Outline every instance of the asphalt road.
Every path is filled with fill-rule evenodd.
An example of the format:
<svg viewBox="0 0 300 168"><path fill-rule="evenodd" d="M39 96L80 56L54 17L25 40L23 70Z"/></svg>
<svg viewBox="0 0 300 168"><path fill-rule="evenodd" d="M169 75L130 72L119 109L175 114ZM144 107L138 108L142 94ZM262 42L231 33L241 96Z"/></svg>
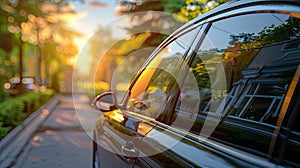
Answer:
<svg viewBox="0 0 300 168"><path fill-rule="evenodd" d="M63 168L82 168L91 167L92 151L92 132L95 121L100 114L89 105L90 101L86 95L82 94L74 94L72 95L64 95L59 96L60 102L36 130L31 136L30 140L27 143L18 156L13 167L22 168L38 168L42 167L46 168L50 167Z"/></svg>

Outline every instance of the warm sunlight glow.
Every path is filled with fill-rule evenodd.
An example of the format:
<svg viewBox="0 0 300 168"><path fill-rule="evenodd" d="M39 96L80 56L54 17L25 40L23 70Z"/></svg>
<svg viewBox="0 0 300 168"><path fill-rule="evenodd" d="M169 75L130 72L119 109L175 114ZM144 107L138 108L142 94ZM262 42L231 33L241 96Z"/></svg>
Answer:
<svg viewBox="0 0 300 168"><path fill-rule="evenodd" d="M145 123L139 123L138 126L137 132L141 134L146 136L147 137L151 134L153 127L152 127L149 125Z"/></svg>
<svg viewBox="0 0 300 168"><path fill-rule="evenodd" d="M71 57L73 58L69 58L67 61L67 64L72 66L73 68L75 66L77 61L77 57Z"/></svg>
<svg viewBox="0 0 300 168"><path fill-rule="evenodd" d="M74 13L70 13L66 14L60 15L60 19L61 19L67 22L68 23L72 23L76 22L78 17L80 17L80 14Z"/></svg>
<svg viewBox="0 0 300 168"><path fill-rule="evenodd" d="M58 10L57 6L52 4L42 4L40 8L42 11L46 13L55 12Z"/></svg>
<svg viewBox="0 0 300 168"><path fill-rule="evenodd" d="M10 83L5 83L4 86L5 89L10 89L11 85Z"/></svg>
<svg viewBox="0 0 300 168"><path fill-rule="evenodd" d="M110 118L120 123L124 121L124 117L121 113L120 110L114 110L114 111L107 113L104 114L110 117L108 118Z"/></svg>
<svg viewBox="0 0 300 168"><path fill-rule="evenodd" d="M82 73L86 75L89 74L90 70L91 62L91 58L87 56L86 57L85 59L79 59L81 60L76 62L76 66L80 69L77 69Z"/></svg>

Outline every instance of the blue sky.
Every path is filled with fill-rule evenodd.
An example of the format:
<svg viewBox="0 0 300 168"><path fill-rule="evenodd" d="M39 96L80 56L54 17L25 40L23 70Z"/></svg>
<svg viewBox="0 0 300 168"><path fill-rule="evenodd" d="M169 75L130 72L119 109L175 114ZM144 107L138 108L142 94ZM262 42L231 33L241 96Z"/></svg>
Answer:
<svg viewBox="0 0 300 168"><path fill-rule="evenodd" d="M118 3L114 0L107 1L101 0L88 0L83 3L79 2L71 2L71 3L79 14L78 18L77 18L72 22L70 26L77 31L83 34L85 36L77 41L77 43L81 49L86 42L94 33L99 26L104 26L113 21L117 19L115 12L116 7Z"/></svg>

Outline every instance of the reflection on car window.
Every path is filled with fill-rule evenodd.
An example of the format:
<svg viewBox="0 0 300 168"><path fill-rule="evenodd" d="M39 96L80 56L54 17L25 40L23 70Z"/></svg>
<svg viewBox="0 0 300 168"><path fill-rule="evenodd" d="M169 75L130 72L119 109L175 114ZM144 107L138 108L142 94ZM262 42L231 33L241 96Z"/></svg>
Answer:
<svg viewBox="0 0 300 168"><path fill-rule="evenodd" d="M157 54L154 58L147 66L140 75L130 91L130 95L129 100L126 107L130 111L139 113L147 116L153 118L157 119L165 110L168 95L174 93L174 90L178 89L176 77L178 73L180 67L180 63L184 59L184 55L187 50L190 46L190 44L195 36L197 29L195 29L178 38L162 49Z"/></svg>
<svg viewBox="0 0 300 168"><path fill-rule="evenodd" d="M283 101L300 60L300 19L285 14L269 13L258 13L238 16L214 22L209 29L203 42L197 52L190 69L193 73L197 82L200 95L199 110L193 126L189 131L199 135L201 131L207 116L214 116L219 124L210 137L210 138L243 150L264 156L268 154L269 145L271 140ZM174 115L173 120L178 120L179 116L183 120L189 120L187 117ZM178 107L175 111L185 110L185 107ZM188 79L183 85L189 85Z"/></svg>

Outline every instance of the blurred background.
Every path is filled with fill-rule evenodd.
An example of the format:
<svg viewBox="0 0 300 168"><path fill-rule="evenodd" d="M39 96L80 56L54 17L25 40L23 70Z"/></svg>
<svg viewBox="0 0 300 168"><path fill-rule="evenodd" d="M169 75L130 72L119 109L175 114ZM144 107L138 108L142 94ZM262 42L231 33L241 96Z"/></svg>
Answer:
<svg viewBox="0 0 300 168"><path fill-rule="evenodd" d="M87 93L91 97L104 91L111 90L123 91L127 89L129 80L153 50L173 31L183 24L203 13L229 0L115 0L109 1L97 0L3 0L0 3L0 110L0 138L15 126L19 124L32 112L44 103L56 93ZM117 81L112 81L116 71L123 75L117 75Z"/></svg>

